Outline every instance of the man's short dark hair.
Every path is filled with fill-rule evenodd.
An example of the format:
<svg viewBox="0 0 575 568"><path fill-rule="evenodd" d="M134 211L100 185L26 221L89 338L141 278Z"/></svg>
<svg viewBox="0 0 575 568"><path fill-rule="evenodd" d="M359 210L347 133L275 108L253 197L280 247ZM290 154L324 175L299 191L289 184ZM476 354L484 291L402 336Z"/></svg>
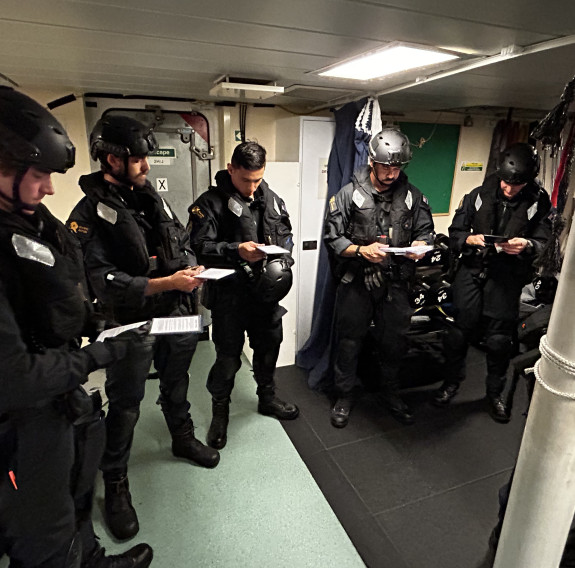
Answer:
<svg viewBox="0 0 575 568"><path fill-rule="evenodd" d="M0 171L2 174L7 176L15 174L18 170L20 166L13 156L9 152L4 149L0 148Z"/></svg>
<svg viewBox="0 0 575 568"><path fill-rule="evenodd" d="M231 165L235 168L241 167L247 170L254 171L265 167L266 163L266 150L256 142L248 141L240 144L235 148L231 159Z"/></svg>

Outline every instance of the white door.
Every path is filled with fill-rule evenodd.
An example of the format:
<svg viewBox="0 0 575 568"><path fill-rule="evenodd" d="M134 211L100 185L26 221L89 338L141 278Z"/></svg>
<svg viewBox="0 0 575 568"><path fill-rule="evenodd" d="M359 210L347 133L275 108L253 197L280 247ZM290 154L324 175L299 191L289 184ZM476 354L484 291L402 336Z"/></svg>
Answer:
<svg viewBox="0 0 575 568"><path fill-rule="evenodd" d="M302 117L301 121L300 134L300 163L301 169L299 219L299 230L296 243L299 262L297 288L297 318L296 347L298 351L302 348L309 336L311 330L319 252L322 245L322 232L327 196L327 164L335 132L335 122L332 118L314 117Z"/></svg>

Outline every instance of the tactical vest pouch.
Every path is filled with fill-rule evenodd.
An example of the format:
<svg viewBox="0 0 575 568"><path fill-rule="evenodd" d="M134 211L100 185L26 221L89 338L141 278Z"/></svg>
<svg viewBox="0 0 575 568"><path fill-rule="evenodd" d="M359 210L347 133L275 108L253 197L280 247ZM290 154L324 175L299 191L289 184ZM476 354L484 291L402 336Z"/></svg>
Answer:
<svg viewBox="0 0 575 568"><path fill-rule="evenodd" d="M340 264L337 268L338 268L336 275L342 284L348 284L352 282L356 277L361 268L361 263L357 261L349 261Z"/></svg>
<svg viewBox="0 0 575 568"><path fill-rule="evenodd" d="M74 425L75 459L70 477L70 484L72 493L76 501L81 501L86 498L90 498L101 457L104 451L106 435L104 416L104 412L95 410L82 422Z"/></svg>
<svg viewBox="0 0 575 568"><path fill-rule="evenodd" d="M170 226L161 232L161 245L158 250L158 267L164 275L167 274L171 274L182 268L181 257L180 231L178 227L174 226Z"/></svg>
<svg viewBox="0 0 575 568"><path fill-rule="evenodd" d="M217 286L213 285L216 284L208 281L203 284L200 291L200 302L206 309L211 310L217 301Z"/></svg>

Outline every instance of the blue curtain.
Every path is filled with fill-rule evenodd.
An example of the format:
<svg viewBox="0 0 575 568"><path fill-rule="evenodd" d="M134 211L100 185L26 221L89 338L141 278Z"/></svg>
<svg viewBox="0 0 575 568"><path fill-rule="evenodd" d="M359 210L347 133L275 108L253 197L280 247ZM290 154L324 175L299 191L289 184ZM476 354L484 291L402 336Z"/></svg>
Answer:
<svg viewBox="0 0 575 568"><path fill-rule="evenodd" d="M309 339L296 356L296 365L309 371L308 384L312 389L322 389L330 387L332 382L328 374L330 367L330 352L332 324L335 301L336 283L331 275L327 251L324 246L320 246L312 325ZM352 179L357 154L356 141L355 122L367 99L349 103L334 112L336 126L335 135L328 163L328 197L326 203L326 208L330 198Z"/></svg>

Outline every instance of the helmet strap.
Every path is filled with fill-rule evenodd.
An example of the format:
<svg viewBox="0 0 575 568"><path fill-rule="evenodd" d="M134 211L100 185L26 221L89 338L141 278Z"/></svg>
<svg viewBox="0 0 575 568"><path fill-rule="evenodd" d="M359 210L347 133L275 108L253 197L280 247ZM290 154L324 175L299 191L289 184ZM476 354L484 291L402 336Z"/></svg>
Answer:
<svg viewBox="0 0 575 568"><path fill-rule="evenodd" d="M126 186L131 187L133 186L133 182L129 179L128 174L129 156L125 155L123 160L124 168L123 172L116 174L109 170L107 173L119 183Z"/></svg>
<svg viewBox="0 0 575 568"><path fill-rule="evenodd" d="M12 199L5 197L12 205L12 213L21 213L24 209L28 211L36 211L38 205L27 204L21 200L20 191L20 187L22 180L26 174L29 169L29 166L24 166L19 169L16 174L12 186Z"/></svg>

